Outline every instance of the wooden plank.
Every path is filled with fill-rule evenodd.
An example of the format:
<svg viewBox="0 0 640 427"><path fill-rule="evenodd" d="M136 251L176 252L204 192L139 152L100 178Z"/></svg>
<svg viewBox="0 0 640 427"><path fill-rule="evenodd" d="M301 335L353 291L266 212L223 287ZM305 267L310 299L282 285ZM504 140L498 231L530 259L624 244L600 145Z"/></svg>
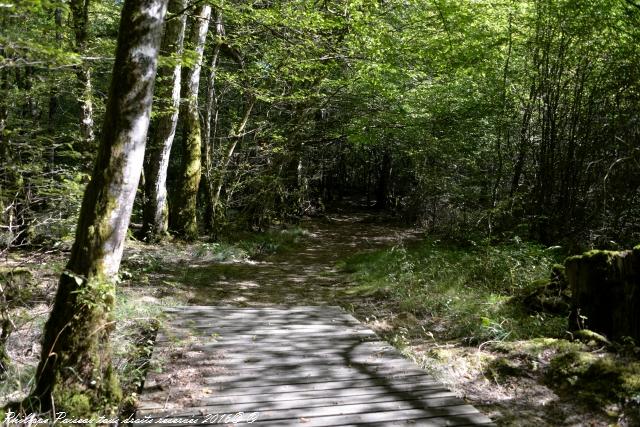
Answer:
<svg viewBox="0 0 640 427"><path fill-rule="evenodd" d="M266 409L257 404L251 406L248 412L256 412L260 414L259 421L265 422L272 420L308 418L353 415L375 414L381 412L394 412L403 411L410 412L412 416L424 418L431 417L441 417L479 413L476 409L469 405L463 404L456 404L449 406L440 406L428 407L423 402L416 400L393 400L374 403L351 403L336 405L329 403L319 407L281 408L273 410ZM161 414L158 416L174 416L178 417L197 416L204 413L209 413L206 408L195 407ZM227 407L221 413L246 412L238 411L231 407ZM461 402L456 398L455 403Z"/></svg>
<svg viewBox="0 0 640 427"><path fill-rule="evenodd" d="M231 306L205 306L192 305L188 306L179 306L162 308L166 314L175 314L181 316L192 314L201 314L209 316L215 316L229 314L244 316L268 314L273 315L277 314L289 316L302 314L319 316L324 317L330 317L336 315L349 315L346 311L339 307L335 306L292 306L246 307L242 308Z"/></svg>
<svg viewBox="0 0 640 427"><path fill-rule="evenodd" d="M320 417L300 417L291 419L267 420L259 418L254 424L262 426L277 427L302 426L307 427L352 426L382 426L386 427L401 426L440 427L446 426L491 425L491 419L475 411L453 415L435 416L425 415L419 410L399 410L360 414L337 415Z"/></svg>
<svg viewBox="0 0 640 427"><path fill-rule="evenodd" d="M214 392L210 398L196 400L193 406L201 409L205 407L208 413L219 412L226 412L220 408L227 406L232 406L231 410L246 412L247 408L242 406L248 404L259 404L263 410L274 410L273 403L286 403L287 408L315 406L323 406L329 403L334 404L359 403L385 401L390 399L405 398L406 400L419 399L431 406L447 406L443 404L435 405L436 399L450 398L448 405L462 402L451 392L442 388L431 388L411 390L410 394L397 391L391 392L385 387L378 386L362 388L351 388L336 390L328 397L325 390L299 392L260 394L247 394L227 395L223 393L220 397ZM164 402L145 402L140 406L139 411L146 412L153 411L157 415L163 414Z"/></svg>
<svg viewBox="0 0 640 427"><path fill-rule="evenodd" d="M374 332L366 329L358 330L354 329L336 330L301 331L297 333L293 331L281 330L278 329L266 330L257 329L252 331L244 331L245 333L225 331L226 330L214 327L205 327L203 328L177 328L170 331L170 335L167 331L163 331L158 341L170 340L182 337L190 337L196 334L214 339L223 334L237 338L247 337L250 340L286 336L289 340L303 339L307 336L311 339L323 338L327 340L335 338L347 338L352 337L356 338L363 337L376 337Z"/></svg>
<svg viewBox="0 0 640 427"><path fill-rule="evenodd" d="M372 332L368 333L333 335L329 337L325 335L292 336L282 335L278 336L270 335L255 335L247 334L231 336L221 335L219 333L205 334L195 334L191 331L186 331L180 335L167 335L163 332L156 338L156 343L161 344L179 344L183 342L189 342L200 341L215 346L216 344L239 345L247 345L251 344L260 345L285 345L292 342L303 343L303 345L309 345L313 344L319 348L333 348L333 345L346 344L352 344L356 342L378 341L380 338Z"/></svg>
<svg viewBox="0 0 640 427"><path fill-rule="evenodd" d="M431 390L435 393L447 390L442 385L435 381L417 381L404 383L399 381L395 383L388 381L363 380L355 381L332 381L312 383L286 384L271 386L217 386L215 382L205 384L204 389L208 389L211 394L217 397L252 396L256 397L277 394L283 394L305 396L317 396L321 395L330 396L340 395L345 390L353 390L352 394L356 395L369 392L385 390L390 393L411 393L415 391ZM188 391L189 387L182 389L175 387L169 387L161 389L155 393L151 391L154 387L148 386L145 394L150 398L154 397L164 402L173 395L180 394L184 391Z"/></svg>
<svg viewBox="0 0 640 427"><path fill-rule="evenodd" d="M160 332L155 346L169 359L170 367L176 375L150 373L142 395L138 416L160 416L184 417L218 413L255 412L260 414L256 424L272 426L393 425L474 425L491 423L489 419L461 400L347 313L338 307L308 307L246 308L195 306L167 309L166 326ZM179 372L198 372L202 373L181 382Z"/></svg>
<svg viewBox="0 0 640 427"><path fill-rule="evenodd" d="M228 341L223 338L212 342L194 343L189 347L193 351L222 352L230 353L239 352L246 354L257 354L266 353L273 354L321 351L325 353L343 353L357 345L359 349L367 348L370 352L393 351L397 351L386 342L375 340L356 341L352 340L341 340L334 342L326 340L322 340L307 342L303 341L295 343L291 343L288 339L265 341L260 342L255 340L232 341ZM212 337L211 340L216 339Z"/></svg>
<svg viewBox="0 0 640 427"><path fill-rule="evenodd" d="M280 384L264 383L263 381L251 382L220 382L219 377L203 377L203 384L213 386L217 385L221 390L224 386L225 393L231 393L231 390L239 388L251 388L252 390L243 393L251 394L266 393L279 387L289 387L304 391L304 387L315 390L328 390L333 389L367 387L384 385L390 389L403 389L409 387L424 387L428 386L441 387L440 383L429 376L423 374L398 377L368 377L364 376L358 379L355 375L344 379L315 377L302 377L297 381L290 381Z"/></svg>
<svg viewBox="0 0 640 427"><path fill-rule="evenodd" d="M188 317L172 315L166 317L180 325L185 324L212 323L217 323L238 326L269 323L282 323L315 324L323 323L326 324L340 324L359 325L358 321L350 315L344 314L334 314L327 316L319 316L303 314L298 314L289 316L278 314L268 314L252 316L237 316L230 314L219 313L219 316L210 316L203 313L197 314L189 314ZM241 325L233 322L243 321Z"/></svg>
<svg viewBox="0 0 640 427"><path fill-rule="evenodd" d="M430 410L440 411L444 408L456 408L469 405L462 405L460 399L453 397L440 397L428 398L420 397L406 398L389 395L365 398L350 397L346 399L335 399L327 398L312 400L297 400L266 402L254 402L246 404L229 404L213 405L199 404L195 407L177 410L158 411L154 416L183 416L220 413L259 413L265 418L288 416L295 417L297 413L301 418L352 414L348 411L357 411L353 413L373 413L388 410L404 410L419 409L423 411L425 416L433 416ZM442 415L442 412L436 412L437 415Z"/></svg>
<svg viewBox="0 0 640 427"><path fill-rule="evenodd" d="M357 322L357 320L351 315L342 310L316 312L296 311L255 311L251 312L242 310L242 312L225 310L219 311L205 311L191 310L187 309L184 313L173 313L163 312L162 317L179 321L199 321L197 320L227 322L231 320L241 320L249 322L266 321L299 321L303 320L310 321L325 321L329 323L333 321L344 322Z"/></svg>
<svg viewBox="0 0 640 427"><path fill-rule="evenodd" d="M259 331L270 332L272 331L285 330L298 333L319 333L349 330L361 331L370 330L362 325L355 325L349 322L336 322L332 323L322 322L316 322L304 324L303 321L297 322L257 322L249 324L237 325L226 324L221 322L206 322L202 321L196 322L183 322L179 324L173 324L168 332L175 330L194 331L199 331L214 330L231 334L255 334ZM237 322L242 322L242 320L237 320Z"/></svg>
<svg viewBox="0 0 640 427"><path fill-rule="evenodd" d="M225 373L203 374L204 378L217 384L233 384L237 385L246 384L253 386L260 384L271 385L323 382L332 381L381 380L410 382L414 380L421 380L425 378L432 378L419 369L401 370L386 366L380 366L376 370L364 373L352 367L340 366L333 366L329 367L310 367L304 373L292 372L278 372L257 370L233 369L225 370Z"/></svg>
<svg viewBox="0 0 640 427"><path fill-rule="evenodd" d="M192 358L172 361L175 366L197 366L201 368L208 368L221 370L250 370L255 371L274 370L292 374L295 373L302 375L309 369L314 369L319 365L325 367L335 367L344 366L351 367L360 371L373 374L380 368L389 364L397 364L398 369L407 370L416 367L412 363L400 358L390 357L361 356L355 357L351 360L337 357L333 358L328 356L326 357L319 356L299 357L293 357L281 360L275 359L262 362L247 360L243 361L239 360L228 360L211 357Z"/></svg>
<svg viewBox="0 0 640 427"><path fill-rule="evenodd" d="M439 408L430 413L421 409L404 409L358 413L344 413L329 415L304 416L304 411L298 412L296 417L286 417L288 413L257 413L258 419L252 424L261 426L280 427L300 426L307 427L352 426L372 425L388 427L403 425L419 426L423 427L430 426L438 427L447 426L492 425L491 420L478 412L472 407L468 405ZM173 418L198 419L198 425L212 426L221 424L215 423L206 423L206 415L217 415L205 413L199 416L185 414L181 416L177 414L167 416ZM171 426L185 425L184 423L164 424L162 425Z"/></svg>
<svg viewBox="0 0 640 427"><path fill-rule="evenodd" d="M219 366L242 365L250 364L254 368L258 366L262 367L326 363L367 367L365 366L371 364L398 363L408 367L412 365L400 358L390 350L384 350L373 352L357 349L341 352L328 352L307 353L301 352L291 353L274 351L273 353L268 351L261 353L242 354L231 352L209 352L190 349L191 353L197 353L202 356L183 359L177 359L175 363L197 364L208 360Z"/></svg>

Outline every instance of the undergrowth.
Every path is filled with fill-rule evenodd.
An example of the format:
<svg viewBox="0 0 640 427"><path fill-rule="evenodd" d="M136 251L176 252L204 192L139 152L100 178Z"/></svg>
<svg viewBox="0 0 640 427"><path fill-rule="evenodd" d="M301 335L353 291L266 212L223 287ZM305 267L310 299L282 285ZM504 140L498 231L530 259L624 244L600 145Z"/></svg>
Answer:
<svg viewBox="0 0 640 427"><path fill-rule="evenodd" d="M477 244L462 246L433 239L428 239L418 245L408 248L403 246L356 255L339 264L343 271L349 273L353 283L350 293L374 298L392 303L401 311L430 316L433 321L446 324L446 328L440 332L440 337L446 339L461 339L473 343L497 340L525 339L537 336L558 336L565 333L566 318L545 313L531 313L515 298L530 291L549 275L552 265L562 259L558 250L520 241L515 241L499 245Z"/></svg>
<svg viewBox="0 0 640 427"><path fill-rule="evenodd" d="M303 239L309 235L309 232L299 227L294 227L283 229L274 229L259 233L240 233L224 237L220 242L204 243L197 246L195 256L200 257L208 256L211 260L220 262L229 261L239 261L279 253L290 251L299 245Z"/></svg>

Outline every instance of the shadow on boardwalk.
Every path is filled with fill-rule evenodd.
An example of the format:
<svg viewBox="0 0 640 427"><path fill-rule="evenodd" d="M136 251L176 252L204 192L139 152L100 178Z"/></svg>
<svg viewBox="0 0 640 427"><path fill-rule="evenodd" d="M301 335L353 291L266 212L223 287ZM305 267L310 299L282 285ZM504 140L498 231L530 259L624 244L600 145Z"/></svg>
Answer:
<svg viewBox="0 0 640 427"><path fill-rule="evenodd" d="M163 371L150 374L142 396L138 417L151 416L156 419L180 417L180 423L188 419L205 423L218 414L255 414L259 425L280 426L381 425L385 426L404 425L441 426L490 424L490 420L458 398L389 345L379 340L373 332L338 307L322 306L305 306L286 308L245 308L190 306L168 310L168 319L156 342L156 356L164 365Z"/></svg>

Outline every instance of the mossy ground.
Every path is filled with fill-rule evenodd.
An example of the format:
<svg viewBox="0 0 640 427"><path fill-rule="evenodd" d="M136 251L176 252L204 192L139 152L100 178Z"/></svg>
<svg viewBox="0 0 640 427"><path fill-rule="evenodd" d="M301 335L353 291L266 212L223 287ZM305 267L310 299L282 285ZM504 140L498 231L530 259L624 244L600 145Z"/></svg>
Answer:
<svg viewBox="0 0 640 427"><path fill-rule="evenodd" d="M585 331L572 335L567 332L567 312L553 313L528 305L531 295L539 296L540 289L557 289L549 284L562 281L562 269L553 263L563 260L557 250L521 242L512 242L500 245L483 245L461 246L427 239L420 244L356 255L339 264L354 282L349 292L378 301L379 313L372 324L383 334L455 391L486 412L501 425L640 425L639 411L640 395L638 371L640 364L634 345L615 346L599 335Z"/></svg>

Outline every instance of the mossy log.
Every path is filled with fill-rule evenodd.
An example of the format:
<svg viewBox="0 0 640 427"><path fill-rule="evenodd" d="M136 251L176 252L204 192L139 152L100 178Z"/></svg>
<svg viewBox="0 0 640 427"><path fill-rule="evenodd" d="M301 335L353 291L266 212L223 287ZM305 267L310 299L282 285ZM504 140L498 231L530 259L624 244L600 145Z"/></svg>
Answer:
<svg viewBox="0 0 640 427"><path fill-rule="evenodd" d="M572 294L572 308L570 318L570 330L589 329L605 335L610 339L616 340L625 337L631 337L640 342L640 246L631 251L591 251L581 255L568 258L565 263L567 276Z"/></svg>

